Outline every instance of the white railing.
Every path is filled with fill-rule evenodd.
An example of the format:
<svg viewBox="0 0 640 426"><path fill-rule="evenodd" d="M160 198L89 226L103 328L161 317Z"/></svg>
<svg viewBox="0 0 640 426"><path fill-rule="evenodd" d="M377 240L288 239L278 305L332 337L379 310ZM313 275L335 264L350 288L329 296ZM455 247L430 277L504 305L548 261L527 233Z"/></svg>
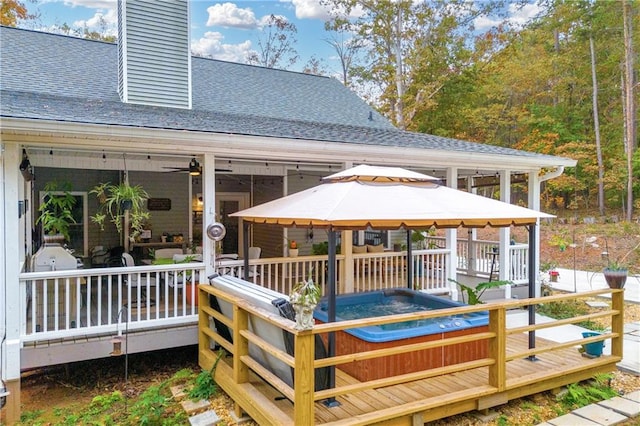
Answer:
<svg viewBox="0 0 640 426"><path fill-rule="evenodd" d="M499 243L495 241L481 240L474 240L470 243L468 239L464 238L459 238L456 243L457 257L457 269L459 273L475 276L478 275L491 279L496 279L500 268ZM507 279L516 284L524 283L528 282L528 244L513 244L509 245L510 261L510 271ZM445 237L431 236L427 240L429 244L443 246L446 242Z"/></svg>
<svg viewBox="0 0 640 426"><path fill-rule="evenodd" d="M24 342L41 340L66 338L81 335L89 336L112 332L126 322L129 330L194 323L197 319L196 288L191 283L204 281L204 265L199 262L171 265L124 267L20 273L21 315L21 337Z"/></svg>
<svg viewBox="0 0 640 426"><path fill-rule="evenodd" d="M21 273L20 277L21 311L21 337L24 342L114 333L126 322L129 330L157 328L191 324L197 320L196 288L191 283L208 283L203 263L194 263ZM310 277L326 292L327 268L327 255L254 259L249 262L249 281L288 295L295 284ZM402 287L407 287L407 263L406 252L353 254L353 288L355 292ZM450 293L447 270L449 249L429 249L412 251L413 289L432 293ZM244 277L244 260L225 260L215 263L218 273ZM337 277L344 277L344 255L337 255ZM513 246L514 254L526 260L527 246ZM515 278L526 274L526 267L513 269ZM338 281L338 293L346 283Z"/></svg>
<svg viewBox="0 0 640 426"><path fill-rule="evenodd" d="M250 261L248 280L281 293L288 295L295 284L310 277L317 283L324 292L326 287L327 255L309 256L257 259ZM359 253L353 255L353 287L355 292L379 290L407 286L406 252ZM440 293L449 291L446 266L449 252L445 248L436 250L417 250L412 252L414 277L412 288L428 292ZM244 278L244 260L224 260L217 263L218 273ZM337 271L341 271L344 260L344 255L337 255ZM340 278L341 274L337 272L338 280L338 289L343 288Z"/></svg>

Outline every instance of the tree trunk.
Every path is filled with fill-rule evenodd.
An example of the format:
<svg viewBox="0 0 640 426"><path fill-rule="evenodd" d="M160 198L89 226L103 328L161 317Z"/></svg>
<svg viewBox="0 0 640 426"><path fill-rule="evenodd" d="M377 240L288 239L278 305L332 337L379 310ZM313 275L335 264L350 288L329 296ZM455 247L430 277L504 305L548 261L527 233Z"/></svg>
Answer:
<svg viewBox="0 0 640 426"><path fill-rule="evenodd" d="M633 95L635 86L633 70L634 51L632 40L632 12L631 8L632 4L630 0L624 0L623 3L624 50L625 50L624 69L625 113L624 111L625 133L625 149L627 160L627 195L626 220L631 221L634 207L633 198L633 167L632 160L634 151L636 147L636 130L634 117L636 116L636 109L635 100Z"/></svg>
<svg viewBox="0 0 640 426"><path fill-rule="evenodd" d="M604 168L602 156L599 121L598 102L598 85L596 71L596 65L594 41L593 36L590 36L589 40L590 44L591 62L593 95L592 96L593 109L594 129L596 146L596 150L598 169L598 200L599 212L602 217L605 213L604 186Z"/></svg>

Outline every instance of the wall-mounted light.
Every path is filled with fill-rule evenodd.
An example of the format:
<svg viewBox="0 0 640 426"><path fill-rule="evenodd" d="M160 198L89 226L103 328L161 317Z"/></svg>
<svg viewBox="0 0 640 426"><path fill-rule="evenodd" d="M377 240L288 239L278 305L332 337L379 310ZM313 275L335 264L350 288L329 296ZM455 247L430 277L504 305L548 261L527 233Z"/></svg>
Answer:
<svg viewBox="0 0 640 426"><path fill-rule="evenodd" d="M23 158L19 166L19 169L25 181L29 181L33 180L33 174L31 165L27 155L26 150L23 149Z"/></svg>
<svg viewBox="0 0 640 426"><path fill-rule="evenodd" d="M201 169L199 163L195 158L196 157L192 158L189 164L189 174L192 176L199 176L201 173Z"/></svg>

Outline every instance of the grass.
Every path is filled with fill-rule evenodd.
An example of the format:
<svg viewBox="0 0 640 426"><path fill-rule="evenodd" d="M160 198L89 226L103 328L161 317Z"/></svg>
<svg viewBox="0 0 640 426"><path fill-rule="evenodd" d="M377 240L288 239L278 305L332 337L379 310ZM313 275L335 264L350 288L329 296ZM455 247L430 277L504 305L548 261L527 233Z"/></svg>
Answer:
<svg viewBox="0 0 640 426"><path fill-rule="evenodd" d="M202 377L211 377L213 371L206 371L197 375L190 369L182 369L169 378L158 384L150 386L138 396L133 398L127 397L120 390L95 396L89 404L73 408L53 408L53 424L60 425L92 424L109 425L181 425L188 424L188 416L171 394L170 387L176 385L182 385L186 388L198 389L199 395L214 396L217 390L214 380L206 380ZM20 425L38 425L51 424L50 420L44 418L46 410L36 410L21 413Z"/></svg>

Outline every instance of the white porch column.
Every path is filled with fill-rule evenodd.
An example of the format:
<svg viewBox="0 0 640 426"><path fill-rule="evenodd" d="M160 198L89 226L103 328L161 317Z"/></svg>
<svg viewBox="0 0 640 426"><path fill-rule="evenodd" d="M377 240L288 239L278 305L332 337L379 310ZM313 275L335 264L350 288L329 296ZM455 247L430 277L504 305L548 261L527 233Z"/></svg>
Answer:
<svg viewBox="0 0 640 426"><path fill-rule="evenodd" d="M541 183L537 171L528 173L528 207L533 210L540 211L540 187ZM536 276L535 297L540 297L541 295L540 281L538 272L540 267L540 224L538 219L538 226L535 227L534 235L536 251L534 255L535 263L527 266L536 271Z"/></svg>
<svg viewBox="0 0 640 426"><path fill-rule="evenodd" d="M445 231L446 241L446 246L449 251L447 270L447 279L457 280L457 229L448 229ZM446 173L446 178L447 186L457 190L458 170L456 167L448 167ZM458 290L457 285L453 282L449 282L452 300L458 300Z"/></svg>
<svg viewBox="0 0 640 426"><path fill-rule="evenodd" d="M504 227L499 229L499 260L500 264L499 277L500 280L509 280L510 278L511 263L510 246L510 227ZM511 203L511 170L504 170L500 172L500 200L507 203ZM511 286L508 284L505 288L505 299L511 299Z"/></svg>
<svg viewBox="0 0 640 426"><path fill-rule="evenodd" d="M475 242L477 238L477 228L469 228L467 235L467 272L468 276L475 276L477 263ZM472 175L467 180L467 192L477 195L477 188L474 187L474 183L475 179Z"/></svg>
<svg viewBox="0 0 640 426"><path fill-rule="evenodd" d="M215 158L214 154L209 153L204 155L203 162L203 168L201 176L202 180L203 202L203 217L202 224L203 246L203 259L205 263L205 277L212 275L215 271L215 242L209 239L206 232L207 226L215 222L216 218L215 174Z"/></svg>
<svg viewBox="0 0 640 426"><path fill-rule="evenodd" d="M22 179L18 167L21 160L21 153L19 147L14 144L5 144L0 147L4 152L0 154L0 175L3 179L3 184L0 188L0 196L5 207L0 214L0 233L2 242L0 258L5 259L0 264L0 335L6 336L0 347L0 357L2 377L10 393L7 398L7 405L5 409L6 418L2 419L4 423L11 424L19 420L20 410L20 324L26 313L26 306L21 302L26 296L24 291L19 291L19 275L21 267L20 254L24 243L19 234L18 204Z"/></svg>

